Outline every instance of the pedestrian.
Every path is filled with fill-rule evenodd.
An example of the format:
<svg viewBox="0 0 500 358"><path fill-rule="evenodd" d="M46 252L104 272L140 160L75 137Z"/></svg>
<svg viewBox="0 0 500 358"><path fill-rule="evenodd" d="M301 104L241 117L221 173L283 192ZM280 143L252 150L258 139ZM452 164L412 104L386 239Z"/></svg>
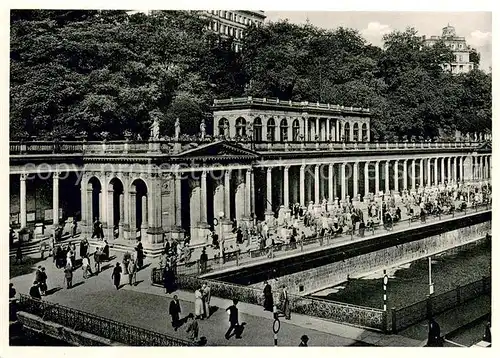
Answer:
<svg viewBox="0 0 500 358"><path fill-rule="evenodd" d="M69 247L68 246L68 250L66 254L66 266L70 266L72 269L74 265L72 253Z"/></svg>
<svg viewBox="0 0 500 358"><path fill-rule="evenodd" d="M130 259L128 263L128 268L129 284L130 286L136 284L136 273L137 269L135 260L134 259Z"/></svg>
<svg viewBox="0 0 500 358"><path fill-rule="evenodd" d="M235 335L237 339L241 339L241 334L238 317L238 310L237 306L239 300L235 299L233 301L233 305L229 306L226 310L229 314L229 321L230 325L228 329L225 334L225 338L228 340L233 330L235 331Z"/></svg>
<svg viewBox="0 0 500 358"><path fill-rule="evenodd" d="M111 277L117 290L118 290L120 286L120 282L121 278L122 269L119 262L117 262L115 268L114 266L113 272Z"/></svg>
<svg viewBox="0 0 500 358"><path fill-rule="evenodd" d="M86 238L82 238L82 239L80 242L80 257L84 258L85 257L87 256L88 250L89 245L88 242Z"/></svg>
<svg viewBox="0 0 500 358"><path fill-rule="evenodd" d="M291 318L291 312L290 303L288 295L287 288L284 284L283 288L281 293L280 294L279 299L282 313L284 314L286 320L290 320Z"/></svg>
<svg viewBox="0 0 500 358"><path fill-rule="evenodd" d="M37 299L41 299L41 295L39 290L39 286L37 281L34 281L32 286L30 289L29 293L31 297Z"/></svg>
<svg viewBox="0 0 500 358"><path fill-rule="evenodd" d="M299 347L308 347L308 343L309 339L307 335L302 335L300 345L299 343Z"/></svg>
<svg viewBox="0 0 500 358"><path fill-rule="evenodd" d="M180 317L181 309L179 300L177 295L174 295L173 299L170 303L169 308L169 314L171 315L172 321L172 326L176 332L180 325Z"/></svg>
<svg viewBox="0 0 500 358"><path fill-rule="evenodd" d="M83 278L86 279L89 277L88 275L92 276L93 274L90 265L90 261L87 255L82 258L82 266L83 274Z"/></svg>
<svg viewBox="0 0 500 358"><path fill-rule="evenodd" d="M15 264L20 263L18 264L22 264L22 253L21 244L19 243L16 251L16 255Z"/></svg>
<svg viewBox="0 0 500 358"><path fill-rule="evenodd" d="M143 266L144 254L142 244L140 240L139 239L137 245L135 249L136 251L137 269L138 270L140 270Z"/></svg>
<svg viewBox="0 0 500 358"><path fill-rule="evenodd" d="M200 270L202 274L206 272L207 270L207 268L208 256L206 252L206 248L204 247L200 256Z"/></svg>
<svg viewBox="0 0 500 358"><path fill-rule="evenodd" d="M210 307L211 293L210 286L207 284L205 282L202 286L202 294L203 298L204 308L205 317L208 319L210 316Z"/></svg>
<svg viewBox="0 0 500 358"><path fill-rule="evenodd" d="M189 337L193 342L197 342L198 340L199 332L198 317L193 317L193 314L189 314L187 318L188 326L186 332L190 333Z"/></svg>
<svg viewBox="0 0 500 358"><path fill-rule="evenodd" d="M107 240L104 240L104 244L105 244L103 248L102 247L101 257L101 261L106 260L107 262L110 258L109 247Z"/></svg>
<svg viewBox="0 0 500 358"><path fill-rule="evenodd" d="M491 323L489 322L488 321L485 328L485 332L483 336L483 341L490 343L491 343Z"/></svg>
<svg viewBox="0 0 500 358"><path fill-rule="evenodd" d="M71 266L67 265L64 270L64 278L66 285L67 289L71 289L72 285L73 271Z"/></svg>
<svg viewBox="0 0 500 358"><path fill-rule="evenodd" d="M48 278L44 267L42 267L40 268L39 281L39 286L41 294L41 295L45 296L47 291L47 278Z"/></svg>
<svg viewBox="0 0 500 358"><path fill-rule="evenodd" d="M198 318L203 317L203 310L204 312L203 305L203 299L202 290L200 286L195 292L195 318Z"/></svg>
<svg viewBox="0 0 500 358"><path fill-rule="evenodd" d="M100 272L101 254L101 250L98 246L94 254L94 258L95 264L96 275Z"/></svg>
<svg viewBox="0 0 500 358"><path fill-rule="evenodd" d="M264 288L263 292L264 298L264 302L263 306L265 311L269 311L272 312L273 310L274 303L271 285L266 280L264 283Z"/></svg>
<svg viewBox="0 0 500 358"><path fill-rule="evenodd" d="M427 346L432 347L438 347L442 345L440 331L440 327L438 323L432 318L429 319L428 330L428 339Z"/></svg>
<svg viewBox="0 0 500 358"><path fill-rule="evenodd" d="M15 288L14 287L13 283L9 283L9 299L14 299L16 295L16 293L17 293Z"/></svg>

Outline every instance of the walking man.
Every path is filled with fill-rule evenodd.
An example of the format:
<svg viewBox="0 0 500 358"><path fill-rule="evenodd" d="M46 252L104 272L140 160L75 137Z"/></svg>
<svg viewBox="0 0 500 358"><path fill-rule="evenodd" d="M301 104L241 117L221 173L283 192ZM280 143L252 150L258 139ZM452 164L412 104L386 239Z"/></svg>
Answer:
<svg viewBox="0 0 500 358"><path fill-rule="evenodd" d="M39 290L39 286L37 281L34 281L32 287L31 287L29 292L31 297L37 299L41 299L41 295Z"/></svg>
<svg viewBox="0 0 500 358"><path fill-rule="evenodd" d="M179 318L181 311L180 302L179 304L178 296L174 295L173 299L170 303L169 310L169 314L171 315L172 319L172 326L176 332L180 325Z"/></svg>
<svg viewBox="0 0 500 358"><path fill-rule="evenodd" d="M230 337L233 330L235 331L235 335L237 339L241 339L241 335L240 328L238 318L238 308L236 307L238 303L238 299L234 299L233 301L233 305L229 306L226 310L229 314L229 321L230 325L226 333L225 334L225 338L228 340Z"/></svg>
<svg viewBox="0 0 500 358"><path fill-rule="evenodd" d="M119 289L121 278L122 269L119 262L117 262L115 268L114 266L113 272L111 277L117 290Z"/></svg>
<svg viewBox="0 0 500 358"><path fill-rule="evenodd" d="M69 265L67 265L64 270L64 279L67 286L67 289L71 289L72 285L72 277L73 279L72 267Z"/></svg>
<svg viewBox="0 0 500 358"><path fill-rule="evenodd" d="M129 284L130 286L134 284L135 286L136 282L136 273L137 269L135 260L133 258L129 260L128 264L128 268Z"/></svg>

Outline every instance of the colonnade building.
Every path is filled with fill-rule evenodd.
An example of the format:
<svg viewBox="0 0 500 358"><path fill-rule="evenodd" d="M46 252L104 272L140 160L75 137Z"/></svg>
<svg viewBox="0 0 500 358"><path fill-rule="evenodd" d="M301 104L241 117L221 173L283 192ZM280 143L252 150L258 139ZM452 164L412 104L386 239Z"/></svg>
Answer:
<svg viewBox="0 0 500 358"><path fill-rule="evenodd" d="M250 97L215 101L213 134L203 132L195 138L176 135L174 139L133 142L129 140L104 142L10 142L11 218L12 226L23 227L56 223L75 217L85 235L91 233L93 221L98 218L103 225L107 239L125 245L132 244L140 237L145 247L151 249L161 247L164 240L190 236L192 246L206 245L210 230L220 230L221 236L230 236L232 221L244 226L255 219L273 222L275 217L288 217L290 206L296 203L316 211L332 211L344 200L361 206L385 193L398 197L404 192L416 191L421 188L454 183L468 183L489 180L491 173L491 145L489 136L469 137L451 142L370 142L370 110L309 102L284 102ZM41 187L46 187L45 194L40 194Z"/></svg>

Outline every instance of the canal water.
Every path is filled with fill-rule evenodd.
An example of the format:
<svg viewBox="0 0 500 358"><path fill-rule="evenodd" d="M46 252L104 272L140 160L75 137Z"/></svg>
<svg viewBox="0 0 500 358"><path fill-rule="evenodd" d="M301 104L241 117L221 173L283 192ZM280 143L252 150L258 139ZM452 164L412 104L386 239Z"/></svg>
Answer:
<svg viewBox="0 0 500 358"><path fill-rule="evenodd" d="M432 261L432 280L434 284L434 291L435 295L454 289L459 285L464 285L471 282L479 280L484 276L491 276L491 243L488 239L474 246L470 246L460 251L446 252L434 257ZM388 308L406 306L425 299L429 292L429 280L428 259L426 258L386 270L390 280L387 286ZM383 270L356 279L352 279L342 284L317 292L313 296L340 302L344 302L368 307L383 308Z"/></svg>

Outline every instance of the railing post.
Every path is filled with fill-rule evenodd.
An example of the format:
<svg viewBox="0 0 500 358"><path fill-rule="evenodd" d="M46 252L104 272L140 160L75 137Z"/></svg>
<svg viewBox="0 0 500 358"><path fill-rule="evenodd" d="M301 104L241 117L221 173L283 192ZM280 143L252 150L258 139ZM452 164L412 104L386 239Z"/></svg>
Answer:
<svg viewBox="0 0 500 358"><path fill-rule="evenodd" d="M391 318L392 328L391 332L392 334L396 334L397 332L397 323L396 314L396 310L393 306L391 309Z"/></svg>

